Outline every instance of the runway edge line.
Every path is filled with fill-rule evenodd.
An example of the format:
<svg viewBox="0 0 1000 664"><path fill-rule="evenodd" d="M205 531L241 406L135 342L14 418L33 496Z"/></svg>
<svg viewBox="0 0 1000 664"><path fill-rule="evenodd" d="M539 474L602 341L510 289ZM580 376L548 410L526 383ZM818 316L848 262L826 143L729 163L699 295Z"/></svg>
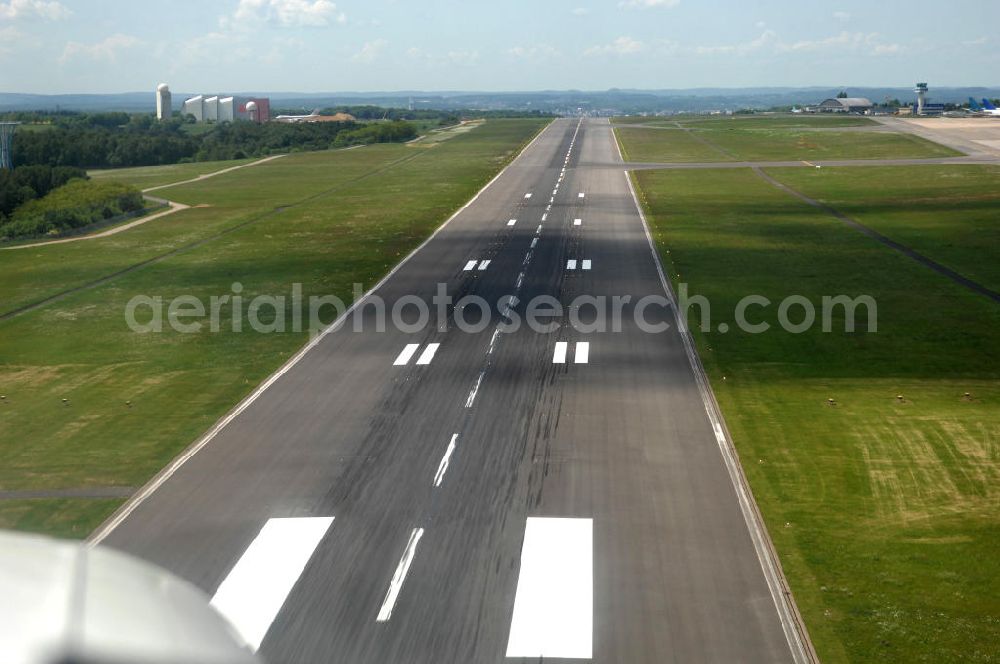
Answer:
<svg viewBox="0 0 1000 664"><path fill-rule="evenodd" d="M800 664L819 664L819 659L785 578L775 549L744 473L720 408L715 397L688 328L681 320L676 308L676 299L671 286L667 279L646 218L635 191L629 171L622 170L635 206L641 220L663 289L674 307L675 317L684 348L721 453L737 495L738 501L777 611L793 659ZM620 159L624 163L613 125L610 130Z"/></svg>
<svg viewBox="0 0 1000 664"><path fill-rule="evenodd" d="M549 122L519 151L515 157L471 198L440 225L421 243L392 268L384 277L349 307L346 311L303 347L277 370L217 422L200 438L183 451L87 537L86 544L90 547L98 545L140 505L204 447L223 429L251 405L272 385L293 367L329 334L340 328L350 315L389 280L396 272L435 238L440 232L469 207L519 160L554 123Z"/></svg>

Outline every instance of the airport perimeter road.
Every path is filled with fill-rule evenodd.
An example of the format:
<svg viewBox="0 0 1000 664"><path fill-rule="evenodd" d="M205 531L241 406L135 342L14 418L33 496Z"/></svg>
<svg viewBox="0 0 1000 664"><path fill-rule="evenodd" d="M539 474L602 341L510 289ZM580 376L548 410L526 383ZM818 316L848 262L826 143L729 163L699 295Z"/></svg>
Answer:
<svg viewBox="0 0 1000 664"><path fill-rule="evenodd" d="M349 325L324 336L183 463L162 476L96 535L96 539L164 566L204 589L269 662L422 663L587 660L612 663L780 662L794 659L782 620L677 327L655 334L639 331L628 304L621 332L575 331L565 315L557 332L498 332L497 300L511 294L523 301L513 311L523 317L525 302L545 294L566 305L579 295L663 295L660 277L624 172L578 165L618 161L619 156L606 120L556 120L495 181L376 290L390 304L409 294L430 302L440 281L452 296L479 295L495 310L481 331L352 332ZM651 306L648 321L673 320L669 310Z"/></svg>

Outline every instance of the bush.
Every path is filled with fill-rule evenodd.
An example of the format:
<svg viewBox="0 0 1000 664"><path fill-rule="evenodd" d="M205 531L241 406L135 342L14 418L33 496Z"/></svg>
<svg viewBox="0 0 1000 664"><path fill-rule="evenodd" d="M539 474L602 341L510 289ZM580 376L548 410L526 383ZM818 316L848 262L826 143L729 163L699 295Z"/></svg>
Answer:
<svg viewBox="0 0 1000 664"><path fill-rule="evenodd" d="M141 210L144 206L142 195L135 187L117 182L98 182L75 179L51 192L43 198L29 201L18 208L8 221L0 225L0 238L15 239L46 235L57 235L120 215Z"/></svg>

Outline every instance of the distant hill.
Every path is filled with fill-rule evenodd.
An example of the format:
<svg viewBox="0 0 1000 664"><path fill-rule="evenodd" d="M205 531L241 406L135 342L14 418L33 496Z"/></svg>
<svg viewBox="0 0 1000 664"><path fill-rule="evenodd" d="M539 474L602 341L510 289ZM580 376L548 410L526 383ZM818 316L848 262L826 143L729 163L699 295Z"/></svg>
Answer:
<svg viewBox="0 0 1000 664"><path fill-rule="evenodd" d="M877 103L889 98L910 102L915 96L912 87L887 87L883 88L840 86L836 87L710 88L646 90L615 89L604 91L555 90L549 91L501 92L421 91L310 93L254 91L234 93L249 96L269 96L273 108L302 109L308 111L316 107L370 104L382 106L405 107L412 103L414 108L451 110L466 109L499 110L538 110L554 112L570 112L580 109L594 111L636 113L640 112L732 110L817 103L845 89L851 96L866 97ZM0 92L0 111L56 110L153 112L154 104L153 91L110 94L78 94L46 95ZM930 101L945 103L964 103L968 97L1000 97L1000 87L935 88L931 87ZM174 92L174 107L178 109L184 99L197 93Z"/></svg>

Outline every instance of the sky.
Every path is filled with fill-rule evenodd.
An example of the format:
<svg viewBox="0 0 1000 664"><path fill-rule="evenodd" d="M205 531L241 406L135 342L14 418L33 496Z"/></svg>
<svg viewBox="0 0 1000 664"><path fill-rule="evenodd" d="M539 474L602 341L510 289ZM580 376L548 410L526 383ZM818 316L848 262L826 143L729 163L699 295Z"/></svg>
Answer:
<svg viewBox="0 0 1000 664"><path fill-rule="evenodd" d="M427 90L528 91L550 89L580 90L784 86L909 86L925 80L933 86L1000 85L1000 2L993 0L513 0L486 2L446 0L158 0L0 0L0 92L99 93L151 90L161 81L182 92L290 91L313 92Z"/></svg>

